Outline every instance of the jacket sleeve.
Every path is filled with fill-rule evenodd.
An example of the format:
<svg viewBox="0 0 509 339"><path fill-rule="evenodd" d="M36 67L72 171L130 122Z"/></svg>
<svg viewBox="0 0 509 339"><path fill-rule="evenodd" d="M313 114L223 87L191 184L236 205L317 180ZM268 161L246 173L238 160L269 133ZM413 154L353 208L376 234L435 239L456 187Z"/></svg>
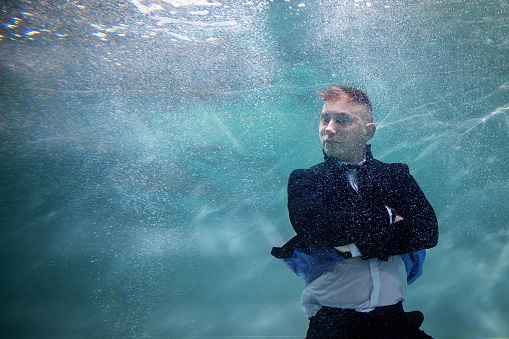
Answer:
<svg viewBox="0 0 509 339"><path fill-rule="evenodd" d="M318 178L308 170L294 170L289 177L288 186L288 206L290 221L297 235L308 247L313 248L333 247L353 243L353 237L354 233L350 231L349 217L344 209L339 208L333 211L324 208L323 197L321 190L321 185L317 182Z"/></svg>
<svg viewBox="0 0 509 339"><path fill-rule="evenodd" d="M357 225L355 238L354 242L365 259L377 257L384 257L409 253L436 246L438 241L438 224L435 212L415 180L409 172L407 165L399 165L399 169L395 176L396 180L392 184L393 190L381 193L387 195L388 206L404 219L392 224L385 223L369 224L360 220L361 224Z"/></svg>

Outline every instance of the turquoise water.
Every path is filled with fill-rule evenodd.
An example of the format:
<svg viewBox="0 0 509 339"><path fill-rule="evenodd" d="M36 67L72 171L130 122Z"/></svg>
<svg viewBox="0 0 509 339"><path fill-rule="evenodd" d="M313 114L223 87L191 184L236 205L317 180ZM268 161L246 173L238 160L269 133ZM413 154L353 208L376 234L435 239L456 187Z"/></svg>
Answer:
<svg viewBox="0 0 509 339"><path fill-rule="evenodd" d="M332 84L357 86L367 92L373 102L378 130L371 144L376 157L385 162L407 162L438 215L441 235L438 247L429 251L422 277L410 287L406 310L420 309L426 317L422 329L437 338L509 337L509 240L508 221L509 3L505 1L239 1L75 1L34 4L23 2L2 5L0 33L0 266L0 332L10 337L130 337L134 336L193 337L303 337L308 323L299 305L303 282L269 254L271 246L282 244L293 235L286 211L286 181L291 170L310 166L322 160L318 135L319 92Z"/></svg>

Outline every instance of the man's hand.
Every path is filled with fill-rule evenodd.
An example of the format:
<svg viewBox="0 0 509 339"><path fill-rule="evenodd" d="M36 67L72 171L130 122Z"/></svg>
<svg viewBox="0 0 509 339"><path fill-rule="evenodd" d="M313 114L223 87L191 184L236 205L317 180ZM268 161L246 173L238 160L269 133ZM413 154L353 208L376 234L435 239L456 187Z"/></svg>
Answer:
<svg viewBox="0 0 509 339"><path fill-rule="evenodd" d="M397 214L394 220L394 224L395 223L399 221L404 219L404 218L398 215Z"/></svg>

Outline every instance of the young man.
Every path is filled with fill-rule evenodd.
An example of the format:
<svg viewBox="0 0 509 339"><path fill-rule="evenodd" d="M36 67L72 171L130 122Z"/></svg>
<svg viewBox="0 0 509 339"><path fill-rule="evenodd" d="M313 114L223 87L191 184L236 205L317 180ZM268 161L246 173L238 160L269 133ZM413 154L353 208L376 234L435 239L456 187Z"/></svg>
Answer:
<svg viewBox="0 0 509 339"><path fill-rule="evenodd" d="M357 89L349 87L331 87L321 94L321 99L325 101L320 118L319 136L322 144L325 161L308 169L299 169L292 172L288 184L288 205L290 221L297 235L281 248L274 247L271 255L281 259L307 282L301 298L301 305L310 320L306 338L431 338L419 329L424 319L421 312L404 312L402 304L406 297L407 285L420 275L426 248L434 247L438 241L438 225L434 211L405 164L387 164L374 159L366 142L372 138L375 132L372 106L366 94Z"/></svg>

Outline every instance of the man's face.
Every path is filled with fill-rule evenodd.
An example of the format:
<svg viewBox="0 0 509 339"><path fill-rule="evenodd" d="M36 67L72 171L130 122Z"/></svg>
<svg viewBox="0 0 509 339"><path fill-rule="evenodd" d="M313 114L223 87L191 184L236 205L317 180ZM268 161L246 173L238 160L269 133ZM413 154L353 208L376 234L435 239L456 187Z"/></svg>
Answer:
<svg viewBox="0 0 509 339"><path fill-rule="evenodd" d="M339 159L343 161L355 163L362 161L365 153L366 142L374 136L375 128L375 124L367 122L362 114L367 112L367 107L347 100L337 100L339 101L325 102L320 118L319 134L323 149L328 156Z"/></svg>

